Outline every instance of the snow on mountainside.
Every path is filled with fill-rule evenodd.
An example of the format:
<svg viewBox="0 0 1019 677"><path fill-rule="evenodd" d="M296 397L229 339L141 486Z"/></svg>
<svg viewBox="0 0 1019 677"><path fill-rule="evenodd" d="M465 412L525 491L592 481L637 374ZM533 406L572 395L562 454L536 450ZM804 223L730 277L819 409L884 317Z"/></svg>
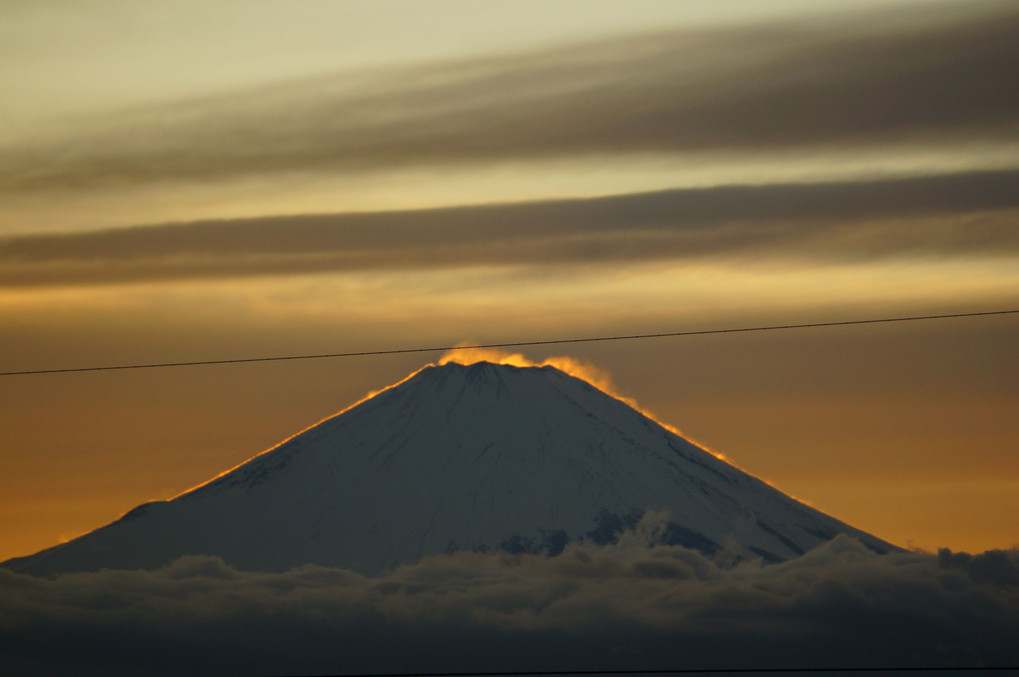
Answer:
<svg viewBox="0 0 1019 677"><path fill-rule="evenodd" d="M667 511L670 519L661 539L712 554L777 561L794 557L840 533L851 534L879 552L893 547L804 505L676 435L623 402L553 367L519 367L482 362L427 367L403 382L323 422L212 481L174 499L142 505L115 522L68 543L4 565L33 574L113 568L155 568L185 554L217 555L239 569L279 571L307 563L344 567L368 574L430 555L462 549L559 552L568 541L607 542L648 510Z"/></svg>

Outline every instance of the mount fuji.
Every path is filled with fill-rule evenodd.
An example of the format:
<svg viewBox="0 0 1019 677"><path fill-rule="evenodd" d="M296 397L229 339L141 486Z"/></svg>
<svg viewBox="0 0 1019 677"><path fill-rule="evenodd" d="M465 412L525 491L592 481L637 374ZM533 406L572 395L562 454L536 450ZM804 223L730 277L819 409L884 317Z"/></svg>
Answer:
<svg viewBox="0 0 1019 677"><path fill-rule="evenodd" d="M608 544L650 510L665 516L656 536L661 543L684 545L720 559L763 558L767 563L791 559L840 534L849 534L879 553L897 548L801 503L677 435L624 402L552 366L525 367L481 362L425 367L403 381L293 437L270 450L174 499L143 504L114 522L74 540L2 565L34 576L74 571L157 568L187 554L216 555L240 570L282 571L307 563L346 568L369 575L428 556L461 550L559 553L569 543Z"/></svg>

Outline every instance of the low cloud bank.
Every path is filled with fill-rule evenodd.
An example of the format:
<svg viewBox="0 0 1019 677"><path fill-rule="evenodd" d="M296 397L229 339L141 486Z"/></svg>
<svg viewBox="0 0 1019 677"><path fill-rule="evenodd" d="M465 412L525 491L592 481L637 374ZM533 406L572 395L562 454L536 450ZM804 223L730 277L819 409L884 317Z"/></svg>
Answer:
<svg viewBox="0 0 1019 677"><path fill-rule="evenodd" d="M344 570L305 566L280 574L237 571L216 558L189 555L158 571L103 571L40 579L0 570L0 666L5 672L39 670L87 674L257 674L306 673L352 674L532 670L1019 666L1019 551L876 555L851 538L840 537L793 561L766 567L748 561L728 569L685 547L646 547L638 534L602 548L570 546L559 556L460 553L432 558L370 579Z"/></svg>

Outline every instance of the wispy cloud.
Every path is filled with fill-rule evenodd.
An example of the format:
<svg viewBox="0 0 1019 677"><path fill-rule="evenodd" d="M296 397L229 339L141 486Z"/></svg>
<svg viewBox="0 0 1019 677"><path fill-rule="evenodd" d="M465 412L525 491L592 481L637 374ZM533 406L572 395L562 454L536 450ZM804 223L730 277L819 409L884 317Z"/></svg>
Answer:
<svg viewBox="0 0 1019 677"><path fill-rule="evenodd" d="M0 160L0 192L116 186L168 180L209 181L283 172L345 172L453 163L472 163L721 149L741 151L974 140L1019 142L1019 88L1014 64L1019 62L1019 12L1006 5L993 5L953 21L885 22L879 12L865 28L861 22L790 23L637 36L570 48L453 63L315 78L121 114L56 143L8 148Z"/></svg>
<svg viewBox="0 0 1019 677"><path fill-rule="evenodd" d="M0 665L22 671L146 674L364 673L592 669L935 667L1015 665L1019 659L1014 639L1019 630L1019 554L1000 550L975 556L954 553L877 555L844 536L781 566L721 568L696 552L677 547L647 548L632 536L616 545L603 548L572 547L556 558L463 553L434 558L369 579L344 570L307 566L278 574L237 571L216 558L186 557L158 571L105 571L39 580L0 569L4 611L0 618Z"/></svg>
<svg viewBox="0 0 1019 677"><path fill-rule="evenodd" d="M312 215L167 224L82 233L18 236L0 240L0 285L11 286L124 282L188 278L206 278L492 265L579 264L677 259L748 258L781 261L859 261L892 257L1013 256L1019 254L1019 233L1014 225L1019 202L1019 171L1004 171L879 181L722 187L676 190L600 198L395 212Z"/></svg>

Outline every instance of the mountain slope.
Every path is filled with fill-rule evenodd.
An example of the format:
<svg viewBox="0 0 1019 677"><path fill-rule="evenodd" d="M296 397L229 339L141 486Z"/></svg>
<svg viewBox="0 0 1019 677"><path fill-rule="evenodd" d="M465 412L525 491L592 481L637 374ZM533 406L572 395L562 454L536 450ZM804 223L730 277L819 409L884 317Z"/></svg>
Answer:
<svg viewBox="0 0 1019 677"><path fill-rule="evenodd" d="M427 367L407 380L314 427L208 483L174 499L140 506L118 521L75 540L5 566L35 574L103 568L154 568L185 554L218 555L240 569L279 571L310 562L371 573L432 554L462 549L558 552L569 541L607 542L647 510L667 511L671 519L663 538L712 554L724 549L731 556L781 560L794 557L840 533L850 533L878 551L891 546L800 503L672 433L623 402L553 367L518 367L484 363Z"/></svg>

